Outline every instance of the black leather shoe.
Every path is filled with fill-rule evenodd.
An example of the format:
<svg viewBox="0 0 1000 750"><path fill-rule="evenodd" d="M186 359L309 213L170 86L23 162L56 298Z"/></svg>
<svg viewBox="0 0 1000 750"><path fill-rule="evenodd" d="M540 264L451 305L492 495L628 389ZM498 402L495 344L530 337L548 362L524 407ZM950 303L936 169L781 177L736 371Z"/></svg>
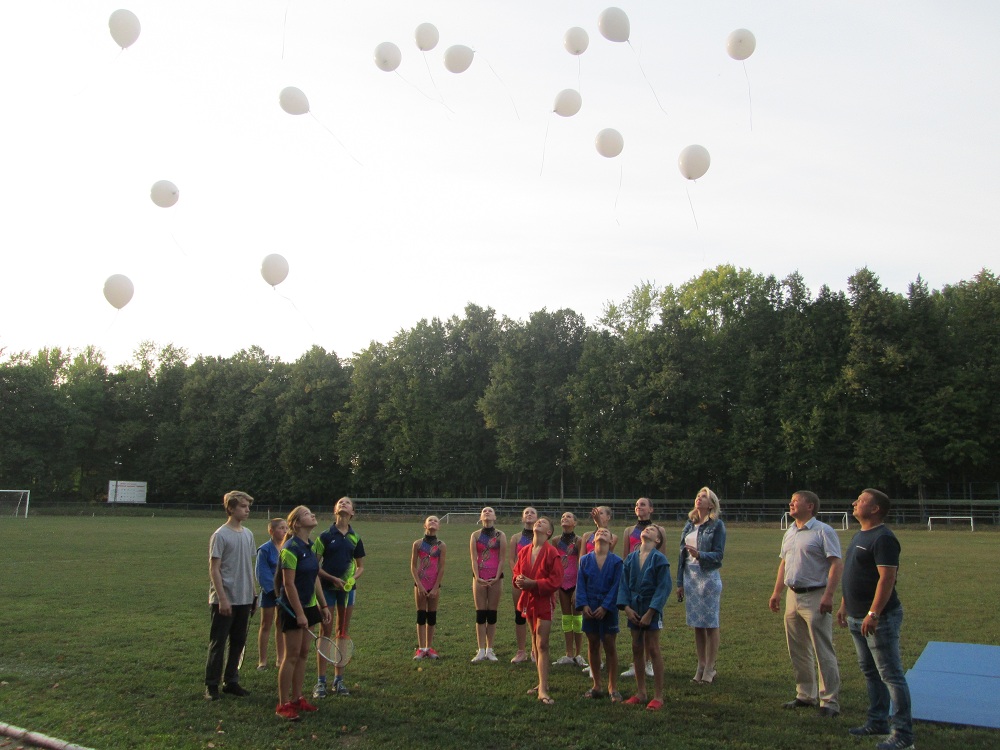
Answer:
<svg viewBox="0 0 1000 750"><path fill-rule="evenodd" d="M215 701L220 700L219 687L214 685L206 686L204 696L205 700L210 701Z"/></svg>
<svg viewBox="0 0 1000 750"><path fill-rule="evenodd" d="M814 708L815 705L806 701L797 698L793 700L783 704L783 708L787 709L806 708Z"/></svg>
<svg viewBox="0 0 1000 750"><path fill-rule="evenodd" d="M839 716L839 710L831 708L827 706L822 706L824 707L820 707L818 712L821 717L831 718L835 718Z"/></svg>
<svg viewBox="0 0 1000 750"><path fill-rule="evenodd" d="M233 683L231 684L227 684L222 688L222 692L233 695L233 696L242 697L249 695L249 692L243 688L237 683Z"/></svg>

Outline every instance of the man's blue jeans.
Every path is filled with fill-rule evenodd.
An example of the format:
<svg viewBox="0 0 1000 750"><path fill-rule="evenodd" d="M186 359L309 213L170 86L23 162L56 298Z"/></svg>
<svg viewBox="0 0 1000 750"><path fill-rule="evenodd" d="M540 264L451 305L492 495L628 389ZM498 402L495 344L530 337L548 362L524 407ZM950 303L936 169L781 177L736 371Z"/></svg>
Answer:
<svg viewBox="0 0 1000 750"><path fill-rule="evenodd" d="M899 646L899 634L903 617L903 611L901 606L879 618L875 633L866 637L861 632L863 618L848 617L848 626L854 641L861 670L866 679L869 701L867 725L880 728L891 726L892 734L902 739L911 741L913 737L910 691L906 682ZM890 699L896 709L890 720Z"/></svg>

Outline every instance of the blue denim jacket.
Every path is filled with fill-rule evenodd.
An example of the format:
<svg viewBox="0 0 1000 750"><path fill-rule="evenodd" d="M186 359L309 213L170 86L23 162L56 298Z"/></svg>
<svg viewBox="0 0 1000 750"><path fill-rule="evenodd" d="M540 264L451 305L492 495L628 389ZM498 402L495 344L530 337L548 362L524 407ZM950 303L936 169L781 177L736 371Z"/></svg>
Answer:
<svg viewBox="0 0 1000 750"><path fill-rule="evenodd" d="M719 569L722 565L726 540L726 529L724 524L720 519L710 520L699 527L697 534L697 548L701 554L699 562L703 570L708 571ZM695 528L695 524L688 519L681 536L678 572L678 581L683 581L683 573L685 564L689 556L684 541L688 534Z"/></svg>

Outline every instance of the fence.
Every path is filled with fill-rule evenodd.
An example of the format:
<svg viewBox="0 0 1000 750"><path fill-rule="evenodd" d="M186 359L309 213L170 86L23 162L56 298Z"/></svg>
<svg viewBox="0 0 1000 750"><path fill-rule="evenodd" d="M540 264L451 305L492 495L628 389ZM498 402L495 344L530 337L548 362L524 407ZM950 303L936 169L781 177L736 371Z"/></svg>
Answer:
<svg viewBox="0 0 1000 750"><path fill-rule="evenodd" d="M517 523L524 507L530 505L555 520L564 512L573 512L581 522L588 518L594 505L606 505L612 508L616 524L629 523L634 517L634 499L588 500L550 498L530 501L488 500L481 498L354 498L358 517L409 517L421 519L431 514L440 515L462 512L477 513L486 505L492 506L503 524ZM30 515L173 516L204 515L208 517L225 517L221 504L118 504L49 502L33 499ZM928 502L895 499L887 522L893 525L919 524L926 527L929 517L971 517L975 526L1000 526L1000 501ZM788 508L787 498L762 501L721 501L725 521L779 525ZM654 519L664 523L683 523L692 507L691 500L654 500ZM286 515L293 507L257 501L252 516L258 519ZM852 499L822 500L823 513L847 513L850 520ZM311 506L324 518L332 516L332 502Z"/></svg>

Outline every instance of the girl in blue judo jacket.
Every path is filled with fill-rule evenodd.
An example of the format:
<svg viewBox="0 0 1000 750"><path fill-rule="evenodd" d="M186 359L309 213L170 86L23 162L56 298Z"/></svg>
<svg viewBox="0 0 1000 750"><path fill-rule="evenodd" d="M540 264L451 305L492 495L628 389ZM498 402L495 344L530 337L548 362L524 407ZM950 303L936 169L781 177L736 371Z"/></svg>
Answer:
<svg viewBox="0 0 1000 750"><path fill-rule="evenodd" d="M616 687L618 663L617 659L616 640L619 631L617 598L623 565L622 559L611 551L613 536L610 529L601 527L594 534L595 550L581 557L577 576L576 607L583 617L582 629L588 640L588 653L594 685L584 694L585 698L603 698L601 675L601 646L604 646L608 679L608 689L612 702L621 702L622 698Z"/></svg>
<svg viewBox="0 0 1000 750"><path fill-rule="evenodd" d="M659 642L659 633L662 628L662 613L672 587L669 560L657 549L663 545L664 531L658 526L651 524L641 529L640 546L626 557L618 593L617 606L625 612L632 637L633 663L642 665L648 659L653 664L654 680L654 697L646 706L647 710L659 710L663 705L663 665ZM633 706L647 702L646 682L644 670L636 669L637 693L624 702Z"/></svg>

